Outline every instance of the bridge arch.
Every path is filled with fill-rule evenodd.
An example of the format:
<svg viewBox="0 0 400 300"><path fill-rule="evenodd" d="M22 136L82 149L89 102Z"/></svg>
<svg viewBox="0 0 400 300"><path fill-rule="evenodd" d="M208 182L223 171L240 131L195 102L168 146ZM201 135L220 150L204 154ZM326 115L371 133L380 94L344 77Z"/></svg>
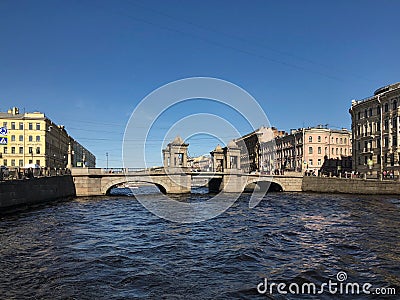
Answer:
<svg viewBox="0 0 400 300"><path fill-rule="evenodd" d="M281 192L285 191L286 189L285 185L280 181L273 177L265 178L256 177L254 178L249 178L244 189L245 192L247 188L248 190L253 185L258 185L261 189L265 188L265 190L268 186L268 191Z"/></svg>
<svg viewBox="0 0 400 300"><path fill-rule="evenodd" d="M136 178L122 177L117 177L119 178L114 178L107 180L107 178L103 178L101 186L101 192L104 196L105 195L109 194L110 190L115 187L121 184L130 182L147 183L155 185L160 191L161 193L165 194L167 193L167 189L164 185L163 183L150 180L146 180L145 178L139 178L141 177Z"/></svg>

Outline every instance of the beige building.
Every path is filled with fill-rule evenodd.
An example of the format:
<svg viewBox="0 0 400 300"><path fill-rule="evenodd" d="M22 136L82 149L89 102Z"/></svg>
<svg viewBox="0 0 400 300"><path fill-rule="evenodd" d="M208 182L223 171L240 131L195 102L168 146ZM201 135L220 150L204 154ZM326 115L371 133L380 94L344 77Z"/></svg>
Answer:
<svg viewBox="0 0 400 300"><path fill-rule="evenodd" d="M0 111L0 128L7 128L7 132L0 132L0 164L10 167L22 167L28 164L37 164L42 167L61 168L65 168L68 163L68 154L70 151L74 168L80 162L86 162L86 166L91 167L95 167L95 156L70 137L62 125L57 125L47 118L44 113L38 112L20 114L19 109L14 107L6 113Z"/></svg>
<svg viewBox="0 0 400 300"><path fill-rule="evenodd" d="M212 171L213 167L212 161L210 155L203 155L201 156L188 158L188 167L195 171L203 171L207 172L208 171Z"/></svg>
<svg viewBox="0 0 400 300"><path fill-rule="evenodd" d="M267 172L272 172L277 170L296 171L296 172L313 171L317 172L323 166L325 158L332 160L333 159L344 160L347 164L348 160L345 157L351 156L352 147L351 140L351 132L346 129L337 130L326 128L321 126L310 128L302 128L294 130L287 134L275 138L274 142L268 142L261 145L262 151L263 170Z"/></svg>
<svg viewBox="0 0 400 300"><path fill-rule="evenodd" d="M349 111L352 119L353 145L353 167L356 172L374 174L378 176L385 172L394 172L397 176L400 170L399 161L400 161L399 136L399 118L400 112L399 108L400 98L400 83L395 83L376 90L373 96L360 100L353 100Z"/></svg>

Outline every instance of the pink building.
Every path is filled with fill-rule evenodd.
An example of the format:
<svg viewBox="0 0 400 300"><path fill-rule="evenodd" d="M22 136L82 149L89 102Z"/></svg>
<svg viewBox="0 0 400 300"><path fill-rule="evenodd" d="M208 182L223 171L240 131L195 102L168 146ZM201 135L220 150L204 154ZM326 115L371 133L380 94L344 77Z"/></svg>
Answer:
<svg viewBox="0 0 400 300"><path fill-rule="evenodd" d="M346 129L337 130L326 128L322 126L311 128L303 128L295 130L291 130L290 134L275 138L274 143L266 143L261 146L263 156L262 158L264 166L263 170L268 171L281 170L303 172L307 170L317 172L323 165L325 158L330 159L341 159L352 155L352 151L351 132Z"/></svg>

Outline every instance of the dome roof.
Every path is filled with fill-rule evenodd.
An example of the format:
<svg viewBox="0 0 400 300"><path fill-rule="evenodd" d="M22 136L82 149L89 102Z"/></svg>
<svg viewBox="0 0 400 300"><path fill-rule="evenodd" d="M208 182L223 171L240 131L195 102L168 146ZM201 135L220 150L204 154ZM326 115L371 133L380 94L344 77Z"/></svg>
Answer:
<svg viewBox="0 0 400 300"><path fill-rule="evenodd" d="M176 136L172 143L172 144L176 145L180 145L184 144L184 142L180 136L178 136L180 135Z"/></svg>
<svg viewBox="0 0 400 300"><path fill-rule="evenodd" d="M222 151L222 147L218 144L215 149L214 151Z"/></svg>
<svg viewBox="0 0 400 300"><path fill-rule="evenodd" d="M237 144L232 140L228 143L228 148L237 148Z"/></svg>

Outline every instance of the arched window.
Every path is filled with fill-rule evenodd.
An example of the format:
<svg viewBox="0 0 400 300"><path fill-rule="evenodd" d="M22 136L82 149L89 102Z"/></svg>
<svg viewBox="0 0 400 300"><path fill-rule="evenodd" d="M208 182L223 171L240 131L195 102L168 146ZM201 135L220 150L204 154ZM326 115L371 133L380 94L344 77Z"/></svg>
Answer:
<svg viewBox="0 0 400 300"><path fill-rule="evenodd" d="M318 136L318 142L321 142L321 136Z"/></svg>
<svg viewBox="0 0 400 300"><path fill-rule="evenodd" d="M309 136L309 142L312 142L312 136Z"/></svg>
<svg viewBox="0 0 400 300"><path fill-rule="evenodd" d="M395 110L397 109L397 100L394 100L392 104L392 109Z"/></svg>

